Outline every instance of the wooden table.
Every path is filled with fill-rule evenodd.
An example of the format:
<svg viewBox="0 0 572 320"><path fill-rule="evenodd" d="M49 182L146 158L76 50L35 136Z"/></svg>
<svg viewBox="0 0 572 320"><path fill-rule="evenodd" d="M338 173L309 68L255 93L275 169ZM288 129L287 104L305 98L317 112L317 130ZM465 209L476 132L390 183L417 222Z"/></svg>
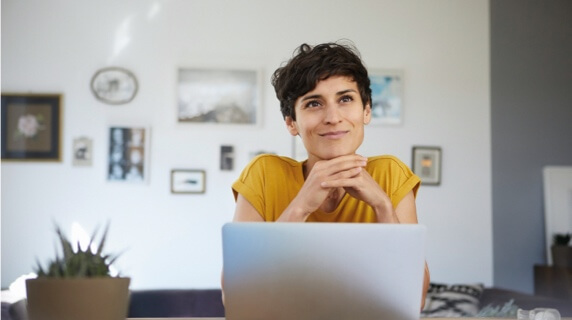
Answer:
<svg viewBox="0 0 572 320"><path fill-rule="evenodd" d="M548 266L542 265L534 265L534 291L536 295L551 297L555 298L572 300L572 268Z"/></svg>

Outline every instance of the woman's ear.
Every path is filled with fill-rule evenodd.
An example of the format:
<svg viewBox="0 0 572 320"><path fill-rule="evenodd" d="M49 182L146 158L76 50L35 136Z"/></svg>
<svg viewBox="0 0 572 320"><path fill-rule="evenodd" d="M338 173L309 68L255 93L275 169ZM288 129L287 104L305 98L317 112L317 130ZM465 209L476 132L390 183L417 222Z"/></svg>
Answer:
<svg viewBox="0 0 572 320"><path fill-rule="evenodd" d="M367 103L364 110L364 124L366 124L366 125L370 123L372 114L370 103Z"/></svg>
<svg viewBox="0 0 572 320"><path fill-rule="evenodd" d="M292 136L296 136L299 134L296 121L291 118L293 117L287 116L285 118L285 123L288 130Z"/></svg>

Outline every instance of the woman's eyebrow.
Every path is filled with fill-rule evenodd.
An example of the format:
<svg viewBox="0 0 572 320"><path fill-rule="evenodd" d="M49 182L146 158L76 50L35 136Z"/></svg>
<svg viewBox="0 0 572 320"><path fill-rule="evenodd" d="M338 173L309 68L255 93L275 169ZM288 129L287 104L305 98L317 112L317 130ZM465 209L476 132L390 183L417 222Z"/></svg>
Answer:
<svg viewBox="0 0 572 320"><path fill-rule="evenodd" d="M343 90L339 92L336 93L336 95L343 95L347 93L354 92L352 93L357 93L357 91L353 89L346 89L348 90Z"/></svg>
<svg viewBox="0 0 572 320"><path fill-rule="evenodd" d="M322 95L318 94L314 94L316 95L311 95L303 97L301 100L302 101L314 99L318 99L322 97Z"/></svg>

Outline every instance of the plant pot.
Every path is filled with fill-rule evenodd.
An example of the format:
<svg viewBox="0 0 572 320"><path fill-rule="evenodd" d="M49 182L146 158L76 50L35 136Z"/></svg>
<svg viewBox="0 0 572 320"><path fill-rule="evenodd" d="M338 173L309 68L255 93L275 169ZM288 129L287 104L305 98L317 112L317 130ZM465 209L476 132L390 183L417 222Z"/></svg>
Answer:
<svg viewBox="0 0 572 320"><path fill-rule="evenodd" d="M42 278L30 279L26 281L28 312L29 320L116 320L126 320L129 304L129 288L130 278L122 278L102 277L100 278Z"/></svg>
<svg viewBox="0 0 572 320"><path fill-rule="evenodd" d="M571 246L561 245L552 245L551 250L552 254L553 266L558 267L568 267L572 268L572 248Z"/></svg>

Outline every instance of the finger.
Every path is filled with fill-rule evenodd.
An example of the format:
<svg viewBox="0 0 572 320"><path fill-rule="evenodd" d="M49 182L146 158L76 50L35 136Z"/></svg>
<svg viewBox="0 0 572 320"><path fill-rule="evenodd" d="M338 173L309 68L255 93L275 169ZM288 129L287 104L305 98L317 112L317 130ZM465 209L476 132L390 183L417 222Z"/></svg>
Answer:
<svg viewBox="0 0 572 320"><path fill-rule="evenodd" d="M321 182L321 187L326 188L347 187L354 186L358 183L360 183L361 179L359 179L360 175L363 171L362 167L354 167L356 168L351 168L342 172L337 173L331 176L326 180Z"/></svg>
<svg viewBox="0 0 572 320"><path fill-rule="evenodd" d="M317 169L322 172L326 172L326 175L334 175L339 173L345 171L355 168L364 168L367 164L367 158L355 155L345 156L332 159L317 163L314 169Z"/></svg>
<svg viewBox="0 0 572 320"><path fill-rule="evenodd" d="M343 163L360 163L365 162L367 163L368 158L357 154L350 154L352 155L347 155L341 156L327 160L326 161L330 163L335 165Z"/></svg>

